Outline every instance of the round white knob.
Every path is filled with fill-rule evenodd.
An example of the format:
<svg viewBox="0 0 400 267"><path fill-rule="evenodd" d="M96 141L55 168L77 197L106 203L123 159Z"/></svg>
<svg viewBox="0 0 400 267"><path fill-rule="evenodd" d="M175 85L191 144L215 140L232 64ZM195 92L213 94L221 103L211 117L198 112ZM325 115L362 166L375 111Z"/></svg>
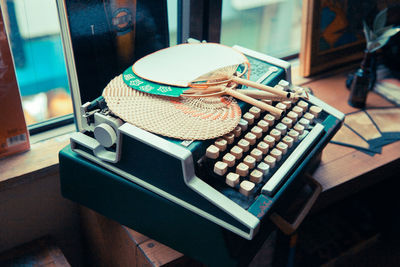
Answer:
<svg viewBox="0 0 400 267"><path fill-rule="evenodd" d="M95 139L103 146L108 148L109 147L116 143L117 136L115 130L109 125L105 123L101 123L95 127L94 132Z"/></svg>

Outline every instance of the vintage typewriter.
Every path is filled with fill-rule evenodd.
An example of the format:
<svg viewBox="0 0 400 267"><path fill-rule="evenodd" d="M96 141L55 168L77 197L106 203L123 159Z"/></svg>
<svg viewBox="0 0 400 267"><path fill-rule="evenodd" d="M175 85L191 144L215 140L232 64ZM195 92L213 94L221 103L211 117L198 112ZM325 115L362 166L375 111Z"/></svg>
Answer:
<svg viewBox="0 0 400 267"><path fill-rule="evenodd" d="M318 155L330 139L340 127L344 118L343 114L310 94L309 99L300 99L296 102L284 101L271 103L276 107L285 111L284 115L279 118L246 103L240 103L242 118L234 131L216 139L204 141L180 140L164 137L148 132L123 121L111 113L102 97L82 105L80 123L83 129L71 136L71 149L82 157L143 188L215 224L248 240L252 240L258 233L262 220L268 220L276 205L282 198L291 199L287 194L304 172L312 159ZM249 59L251 66L251 80L286 90L292 90L289 63L242 47L236 46ZM68 179L61 177L64 192L68 197Z"/></svg>

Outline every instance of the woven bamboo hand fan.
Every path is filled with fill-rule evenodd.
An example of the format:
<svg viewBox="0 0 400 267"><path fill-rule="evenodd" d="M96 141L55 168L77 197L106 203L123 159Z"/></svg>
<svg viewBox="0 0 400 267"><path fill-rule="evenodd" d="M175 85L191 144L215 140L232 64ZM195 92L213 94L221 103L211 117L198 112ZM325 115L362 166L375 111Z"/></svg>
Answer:
<svg viewBox="0 0 400 267"><path fill-rule="evenodd" d="M234 99L230 97L185 98L179 98L155 95L135 90L125 84L121 74L110 82L103 91L103 95L110 110L116 115L125 121L145 130L161 135L184 140L202 140L214 138L221 136L230 132L237 126L241 117L241 111L238 105Z"/></svg>
<svg viewBox="0 0 400 267"><path fill-rule="evenodd" d="M246 80L241 78L237 73L238 66L243 65L249 65L246 57L238 51L230 47L214 43L200 43L196 44L182 44L160 50L144 57L136 62L132 67L134 73L141 78L145 80L165 85L188 88L188 87L195 88L196 92L194 95L208 96L202 92L212 86L224 85L220 87L221 92L235 97L259 107L272 113L281 115L282 111L278 109L235 91L229 85L230 83L241 84L266 91L287 99L294 99L299 97L293 93L281 91L271 87ZM186 90L182 95L189 94ZM193 95L193 88L190 93Z"/></svg>

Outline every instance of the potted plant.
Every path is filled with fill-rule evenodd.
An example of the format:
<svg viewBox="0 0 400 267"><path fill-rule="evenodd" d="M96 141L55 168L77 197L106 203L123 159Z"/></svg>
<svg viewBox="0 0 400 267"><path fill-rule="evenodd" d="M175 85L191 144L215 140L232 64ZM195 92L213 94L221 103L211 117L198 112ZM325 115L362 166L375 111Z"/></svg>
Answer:
<svg viewBox="0 0 400 267"><path fill-rule="evenodd" d="M347 82L350 88L349 104L354 107L361 108L365 106L367 94L369 90L373 89L376 79L376 51L385 45L393 35L397 34L400 30L400 26L388 25L390 26L385 26L387 19L387 8L377 14L373 22L372 28L369 27L365 21L363 21L363 28L366 41L366 48L364 52L364 56L359 69L353 74L352 78Z"/></svg>

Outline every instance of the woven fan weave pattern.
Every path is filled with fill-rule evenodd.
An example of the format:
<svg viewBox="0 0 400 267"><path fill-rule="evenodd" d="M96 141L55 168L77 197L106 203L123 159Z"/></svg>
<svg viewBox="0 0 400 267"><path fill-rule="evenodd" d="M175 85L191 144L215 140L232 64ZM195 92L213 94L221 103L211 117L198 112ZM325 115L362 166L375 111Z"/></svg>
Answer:
<svg viewBox="0 0 400 267"><path fill-rule="evenodd" d="M103 96L111 112L123 120L147 131L169 137L185 140L202 140L216 138L232 131L237 125L241 117L241 111L236 101L231 97L184 98L184 97L177 98L153 95L135 90L129 87L123 82L122 75L118 75L106 87L103 92Z"/></svg>

